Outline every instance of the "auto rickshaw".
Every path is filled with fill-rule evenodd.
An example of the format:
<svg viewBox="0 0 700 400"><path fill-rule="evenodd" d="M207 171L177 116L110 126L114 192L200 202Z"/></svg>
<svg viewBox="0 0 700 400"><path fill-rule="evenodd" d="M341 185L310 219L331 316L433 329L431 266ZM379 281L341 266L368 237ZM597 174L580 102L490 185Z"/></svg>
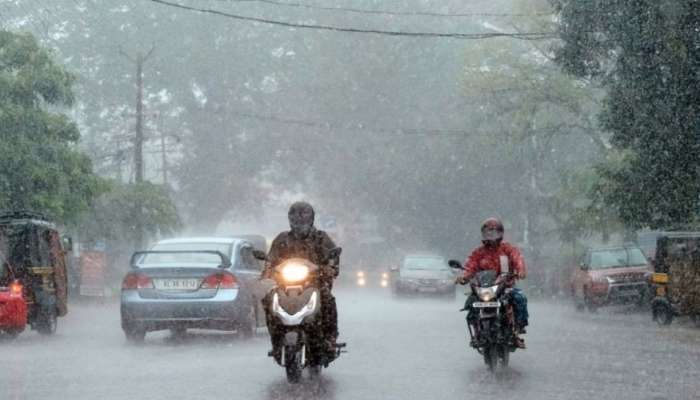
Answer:
<svg viewBox="0 0 700 400"><path fill-rule="evenodd" d="M669 325L676 316L689 316L696 321L700 321L700 232L664 232L657 240L656 257L654 264L654 272L651 279L655 296L652 302L652 312L653 318L659 325Z"/></svg>
<svg viewBox="0 0 700 400"><path fill-rule="evenodd" d="M20 290L26 306L26 320L32 328L42 334L49 335L55 332L57 324L57 317L67 315L67 280L64 247L55 225L41 214L23 211L13 211L11 212L0 212L0 250L4 256L2 261L4 274L0 278L0 287L8 287L15 291Z"/></svg>

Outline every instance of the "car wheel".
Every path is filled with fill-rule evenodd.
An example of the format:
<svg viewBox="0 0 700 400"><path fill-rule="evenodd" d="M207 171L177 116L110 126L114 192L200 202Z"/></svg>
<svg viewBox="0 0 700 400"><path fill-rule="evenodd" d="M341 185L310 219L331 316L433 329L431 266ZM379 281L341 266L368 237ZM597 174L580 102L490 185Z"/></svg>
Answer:
<svg viewBox="0 0 700 400"><path fill-rule="evenodd" d="M674 316L672 311L668 307L662 306L658 306L653 308L653 319L661 326L670 325L672 321Z"/></svg>
<svg viewBox="0 0 700 400"><path fill-rule="evenodd" d="M584 290L584 303L586 307L590 313L595 313L598 311L598 307L592 300L586 292Z"/></svg>
<svg viewBox="0 0 700 400"><path fill-rule="evenodd" d="M8 329L4 331L4 337L10 340L16 339L18 335L22 332L22 329Z"/></svg>
<svg viewBox="0 0 700 400"><path fill-rule="evenodd" d="M136 344L140 344L144 342L146 334L146 330L141 327L129 324L124 327L124 333L126 338L129 343Z"/></svg>
<svg viewBox="0 0 700 400"><path fill-rule="evenodd" d="M178 339L182 338L186 335L187 331L187 328L179 326L180 327L171 328L170 330L172 338L173 337Z"/></svg>
<svg viewBox="0 0 700 400"><path fill-rule="evenodd" d="M254 303L249 307L248 311L239 325L238 330L241 336L245 339L250 339L254 337L256 332L257 325L255 307Z"/></svg>

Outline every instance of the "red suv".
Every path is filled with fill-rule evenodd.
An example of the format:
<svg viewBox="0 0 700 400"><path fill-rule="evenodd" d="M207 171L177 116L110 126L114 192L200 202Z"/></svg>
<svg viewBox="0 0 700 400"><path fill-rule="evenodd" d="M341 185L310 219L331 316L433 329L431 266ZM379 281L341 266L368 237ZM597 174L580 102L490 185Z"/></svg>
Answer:
<svg viewBox="0 0 700 400"><path fill-rule="evenodd" d="M573 274L572 285L572 293L577 309L582 310L587 307L592 313L599 307L613 303L636 303L642 306L648 298L649 285L648 279L652 271L650 264L640 248L635 245L618 247L594 247L588 249L580 266Z"/></svg>

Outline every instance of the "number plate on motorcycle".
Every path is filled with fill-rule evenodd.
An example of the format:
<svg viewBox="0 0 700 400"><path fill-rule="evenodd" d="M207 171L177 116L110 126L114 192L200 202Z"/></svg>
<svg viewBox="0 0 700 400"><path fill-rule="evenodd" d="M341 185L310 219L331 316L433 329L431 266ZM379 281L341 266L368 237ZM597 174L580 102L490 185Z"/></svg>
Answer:
<svg viewBox="0 0 700 400"><path fill-rule="evenodd" d="M497 301L493 302L476 302L471 305L475 308L496 308L500 306L500 303Z"/></svg>

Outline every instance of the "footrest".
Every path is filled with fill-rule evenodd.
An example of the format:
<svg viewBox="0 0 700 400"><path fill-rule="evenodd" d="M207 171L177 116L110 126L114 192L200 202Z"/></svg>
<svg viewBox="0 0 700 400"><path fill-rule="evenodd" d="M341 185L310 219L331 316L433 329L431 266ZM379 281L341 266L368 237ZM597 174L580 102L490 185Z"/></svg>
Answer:
<svg viewBox="0 0 700 400"><path fill-rule="evenodd" d="M345 348L347 345L347 343L343 343L337 342L335 345L335 347L340 349L341 348Z"/></svg>

